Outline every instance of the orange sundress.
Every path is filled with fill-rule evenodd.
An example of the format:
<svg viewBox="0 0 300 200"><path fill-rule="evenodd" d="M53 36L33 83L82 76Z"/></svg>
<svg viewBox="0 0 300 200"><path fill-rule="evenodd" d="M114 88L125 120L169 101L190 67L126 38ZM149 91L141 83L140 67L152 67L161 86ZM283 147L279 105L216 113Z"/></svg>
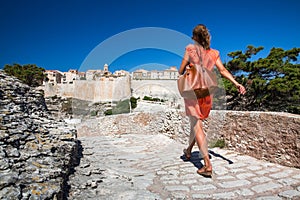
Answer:
<svg viewBox="0 0 300 200"><path fill-rule="evenodd" d="M184 59L188 60L191 64L199 63L200 59L197 53L197 51L201 52L203 65L204 66L210 70L213 70L213 66L214 67L216 62L219 57L219 51L212 49L206 50L201 46L197 44L190 44L186 46L185 51ZM212 107L212 102L213 96L211 95L203 98L197 99L185 99L184 98L186 115L189 116L193 116L197 118L202 120L207 118L209 115L210 111Z"/></svg>

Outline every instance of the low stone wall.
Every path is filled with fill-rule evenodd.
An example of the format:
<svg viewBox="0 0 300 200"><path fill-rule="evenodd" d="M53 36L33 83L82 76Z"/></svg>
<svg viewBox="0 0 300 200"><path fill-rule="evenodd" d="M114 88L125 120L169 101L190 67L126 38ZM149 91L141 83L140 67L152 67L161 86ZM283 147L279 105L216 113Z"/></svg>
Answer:
<svg viewBox="0 0 300 200"><path fill-rule="evenodd" d="M295 115L286 113L266 112L251 112L229 111L212 111L209 121L209 125L207 132L210 140L224 139L227 147L235 150L243 154L247 154L256 158L265 160L287 166L300 168L300 115Z"/></svg>
<svg viewBox="0 0 300 200"><path fill-rule="evenodd" d="M261 159L287 166L300 168L300 116L284 113L262 112L217 111L212 110L209 118L205 121L204 126L205 131L211 144L219 140L225 140L226 147L245 154ZM174 109L160 112L135 113L103 117L91 120L87 120L78 126L78 135L93 135L124 134L128 133L147 134L157 134L161 133L181 142L187 144L190 129L188 119L182 111Z"/></svg>

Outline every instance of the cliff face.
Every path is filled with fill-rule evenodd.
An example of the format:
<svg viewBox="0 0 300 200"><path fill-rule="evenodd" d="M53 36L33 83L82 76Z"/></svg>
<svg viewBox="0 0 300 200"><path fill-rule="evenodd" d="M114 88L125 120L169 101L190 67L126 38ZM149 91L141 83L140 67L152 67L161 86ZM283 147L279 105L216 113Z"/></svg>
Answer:
<svg viewBox="0 0 300 200"><path fill-rule="evenodd" d="M76 158L78 151L78 145L76 129L68 125L61 119L54 117L47 109L42 92L21 83L18 79L11 77L0 71L0 197L4 197L8 199L64 199L64 194L67 189L65 184L72 167L76 162Z"/></svg>

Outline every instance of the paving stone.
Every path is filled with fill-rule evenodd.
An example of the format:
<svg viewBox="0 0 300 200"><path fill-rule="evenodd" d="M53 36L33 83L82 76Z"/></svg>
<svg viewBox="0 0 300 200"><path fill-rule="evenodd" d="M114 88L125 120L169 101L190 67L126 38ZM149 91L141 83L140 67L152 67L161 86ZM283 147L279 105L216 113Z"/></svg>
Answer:
<svg viewBox="0 0 300 200"><path fill-rule="evenodd" d="M214 172L216 175L223 176L228 174L229 170L224 168L223 169L221 168L216 168L218 169L214 169Z"/></svg>
<svg viewBox="0 0 300 200"><path fill-rule="evenodd" d="M160 176L162 177L159 179L164 180L172 180L177 179L177 176L167 174L167 175Z"/></svg>
<svg viewBox="0 0 300 200"><path fill-rule="evenodd" d="M226 167L230 169L237 168L243 168L248 166L248 164L241 162L237 162L235 163L234 163L230 165L229 165Z"/></svg>
<svg viewBox="0 0 300 200"><path fill-rule="evenodd" d="M190 191L189 187L180 185L169 185L165 187L166 190L171 191L180 191L189 192Z"/></svg>
<svg viewBox="0 0 300 200"><path fill-rule="evenodd" d="M203 194L201 193L197 194L199 193L196 193L192 194L192 199L211 199L212 198L212 194Z"/></svg>
<svg viewBox="0 0 300 200"><path fill-rule="evenodd" d="M233 168L235 169L230 169L230 172L234 174L241 173L246 173L248 170L244 168Z"/></svg>
<svg viewBox="0 0 300 200"><path fill-rule="evenodd" d="M300 173L299 173L292 178L299 179L300 179Z"/></svg>
<svg viewBox="0 0 300 200"><path fill-rule="evenodd" d="M276 189L280 188L283 186L280 184L276 184L278 183L269 182L271 183L266 183L257 185L251 188L254 191L258 193L260 193Z"/></svg>
<svg viewBox="0 0 300 200"><path fill-rule="evenodd" d="M164 180L166 181L161 181L166 185L176 185L180 184L180 181L178 180Z"/></svg>
<svg viewBox="0 0 300 200"><path fill-rule="evenodd" d="M255 176L257 175L252 173L246 172L248 173L242 173L235 176L240 179L244 179Z"/></svg>
<svg viewBox="0 0 300 200"><path fill-rule="evenodd" d="M167 175L168 173L167 172L163 170L160 170L155 173L158 175Z"/></svg>
<svg viewBox="0 0 300 200"><path fill-rule="evenodd" d="M205 178L197 174L196 174L199 178L196 180L201 183L198 184L214 184L215 182L215 177L214 176L211 178Z"/></svg>
<svg viewBox="0 0 300 200"><path fill-rule="evenodd" d="M250 184L252 183L246 180L235 180L233 181L228 181L220 183L218 184L223 188L231 188L242 187Z"/></svg>
<svg viewBox="0 0 300 200"><path fill-rule="evenodd" d="M246 168L248 169L255 172L261 170L262 168L262 166L260 165L252 165Z"/></svg>
<svg viewBox="0 0 300 200"><path fill-rule="evenodd" d="M222 176L217 176L217 180L229 180L236 179L234 176L226 175Z"/></svg>
<svg viewBox="0 0 300 200"><path fill-rule="evenodd" d="M179 166L167 166L169 167L165 167L164 170L169 171L173 171L174 170L178 171L179 170Z"/></svg>
<svg viewBox="0 0 300 200"><path fill-rule="evenodd" d="M277 172L281 170L279 167L275 166L273 167L269 167L266 169L270 172Z"/></svg>
<svg viewBox="0 0 300 200"><path fill-rule="evenodd" d="M191 166L187 167L183 167L178 170L183 174L189 174L193 172L195 172L195 166Z"/></svg>
<svg viewBox="0 0 300 200"><path fill-rule="evenodd" d="M180 172L178 171L180 170L172 170L168 171L168 174L171 175L178 176Z"/></svg>
<svg viewBox="0 0 300 200"><path fill-rule="evenodd" d="M191 188L192 190L199 191L204 191L213 190L217 189L217 187L211 184L206 184L208 185L192 185Z"/></svg>
<svg viewBox="0 0 300 200"><path fill-rule="evenodd" d="M236 196L234 192L225 192L221 193L215 193L211 196L213 196L213 198L222 199L232 199L236 197Z"/></svg>
<svg viewBox="0 0 300 200"><path fill-rule="evenodd" d="M193 180L184 180L183 179L182 184L186 185L189 185L197 183L197 181L192 179Z"/></svg>
<svg viewBox="0 0 300 200"><path fill-rule="evenodd" d="M195 169L194 173L186 174L180 176L179 178L182 180L194 180L195 179L195 175L196 171Z"/></svg>
<svg viewBox="0 0 300 200"><path fill-rule="evenodd" d="M283 192L282 192L278 195L281 197L287 198L290 199L295 198L299 198L300 200L300 192L296 190L288 190Z"/></svg>
<svg viewBox="0 0 300 200"><path fill-rule="evenodd" d="M188 199L188 195L184 194L186 193L180 192L172 192L171 195L171 199L182 200Z"/></svg>
<svg viewBox="0 0 300 200"><path fill-rule="evenodd" d="M269 173L271 171L266 170L268 169L265 169L256 171L254 172L259 175L264 175Z"/></svg>
<svg viewBox="0 0 300 200"><path fill-rule="evenodd" d="M236 155L235 157L237 158L234 158L238 161L242 161L242 163L250 164L253 165L260 164L260 161L257 159L247 155L245 155L239 156L242 154L235 154L235 152L231 152Z"/></svg>
<svg viewBox="0 0 300 200"><path fill-rule="evenodd" d="M272 178L278 179L288 177L292 172L292 170L284 170L281 172L270 174L268 175Z"/></svg>
<svg viewBox="0 0 300 200"><path fill-rule="evenodd" d="M272 179L268 177L263 176L261 177L256 177L252 178L252 182L253 180L255 183L259 182L257 183L262 183L271 181Z"/></svg>
<svg viewBox="0 0 300 200"><path fill-rule="evenodd" d="M255 194L254 192L248 189L241 189L239 190L234 191L239 195L237 196L251 196Z"/></svg>
<svg viewBox="0 0 300 200"><path fill-rule="evenodd" d="M262 196L255 199L258 200L281 200L283 199L277 196Z"/></svg>
<svg viewBox="0 0 300 200"><path fill-rule="evenodd" d="M300 180L291 178L286 178L278 180L278 182L284 185L290 186L291 185L300 185Z"/></svg>

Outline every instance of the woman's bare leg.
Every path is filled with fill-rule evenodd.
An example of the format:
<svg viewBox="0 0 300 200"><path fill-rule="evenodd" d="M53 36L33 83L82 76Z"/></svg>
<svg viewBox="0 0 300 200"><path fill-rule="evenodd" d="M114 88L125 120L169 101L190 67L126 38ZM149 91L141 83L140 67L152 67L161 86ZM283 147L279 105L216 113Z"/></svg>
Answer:
<svg viewBox="0 0 300 200"><path fill-rule="evenodd" d="M189 144L188 149L187 147L187 152L191 153L194 145L195 145L196 142L195 137Z"/></svg>
<svg viewBox="0 0 300 200"><path fill-rule="evenodd" d="M191 156L192 149L196 142L195 137L195 133L194 129L195 125L195 120L190 119L190 132L189 141L189 145L187 149L186 150L187 154L190 154Z"/></svg>
<svg viewBox="0 0 300 200"><path fill-rule="evenodd" d="M202 121L194 117L190 119L193 121L194 126L195 138L197 142L199 150L200 150L204 160L205 170L211 171L212 169L212 165L210 161L208 151L208 147L205 132L204 134L203 128Z"/></svg>

